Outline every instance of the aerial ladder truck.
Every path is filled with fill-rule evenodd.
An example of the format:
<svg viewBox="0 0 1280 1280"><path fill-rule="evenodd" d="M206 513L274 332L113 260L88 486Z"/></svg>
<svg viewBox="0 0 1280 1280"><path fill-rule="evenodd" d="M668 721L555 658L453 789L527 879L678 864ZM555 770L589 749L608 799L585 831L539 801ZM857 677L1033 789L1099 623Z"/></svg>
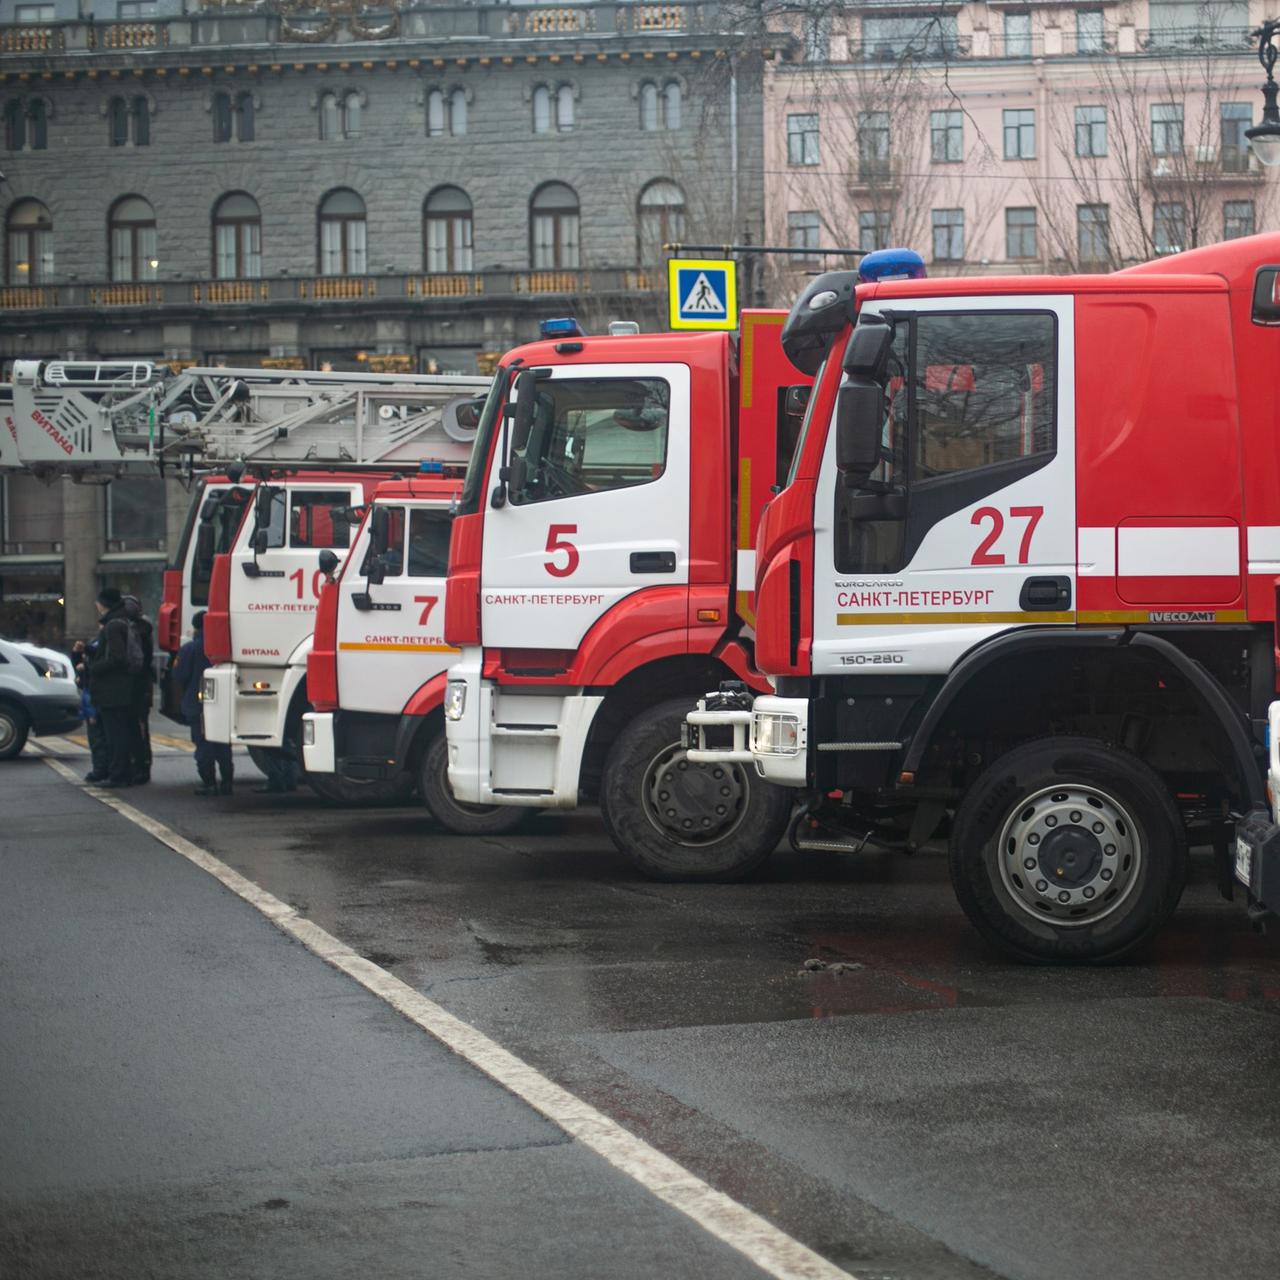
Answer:
<svg viewBox="0 0 1280 1280"><path fill-rule="evenodd" d="M474 434L474 400L488 390L488 378L394 375L193 367L176 374L146 361L19 361L15 366L11 419L17 458L25 469L48 480L65 475L89 483L134 474L175 473L193 489L192 506L165 582L157 629L157 647L175 653L198 611L206 610L205 649L215 664L205 683L205 730L211 740L243 744L264 771L272 754L295 750L298 723L306 706L306 659L323 575L316 570L316 551L325 548L339 567L365 505L380 481L426 469L441 479L462 471ZM320 779L315 789L336 800L385 794L387 790Z"/></svg>

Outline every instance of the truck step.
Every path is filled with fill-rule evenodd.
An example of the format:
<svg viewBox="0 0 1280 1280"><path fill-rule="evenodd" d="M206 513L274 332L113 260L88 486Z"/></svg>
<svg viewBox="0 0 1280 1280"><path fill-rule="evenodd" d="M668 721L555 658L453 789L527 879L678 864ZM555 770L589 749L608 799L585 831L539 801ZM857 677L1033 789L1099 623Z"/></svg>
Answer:
<svg viewBox="0 0 1280 1280"><path fill-rule="evenodd" d="M526 738L555 738L559 736L558 726L553 724L545 725L503 725L499 724L492 727L492 736L497 737Z"/></svg>
<svg viewBox="0 0 1280 1280"><path fill-rule="evenodd" d="M879 742L852 742L820 743L816 749L820 752L849 752L872 751L888 751L901 749L904 743L896 741L881 741Z"/></svg>

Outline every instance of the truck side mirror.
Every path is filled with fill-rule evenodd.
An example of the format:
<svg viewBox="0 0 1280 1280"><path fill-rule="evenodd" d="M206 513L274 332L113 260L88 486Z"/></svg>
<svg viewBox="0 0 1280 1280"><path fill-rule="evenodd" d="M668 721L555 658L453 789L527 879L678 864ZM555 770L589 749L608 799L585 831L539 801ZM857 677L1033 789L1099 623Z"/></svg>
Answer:
<svg viewBox="0 0 1280 1280"><path fill-rule="evenodd" d="M255 556L265 553L269 546L269 530L264 527L256 530L253 536L252 545Z"/></svg>
<svg viewBox="0 0 1280 1280"><path fill-rule="evenodd" d="M255 518L259 527L263 529L268 528L271 522L273 504L276 496L280 491L278 487L267 485L260 485L257 490L255 496Z"/></svg>
<svg viewBox="0 0 1280 1280"><path fill-rule="evenodd" d="M326 578L331 580L334 573L338 567L340 562L335 552L331 549L327 548L320 550L318 561L320 571Z"/></svg>
<svg viewBox="0 0 1280 1280"><path fill-rule="evenodd" d="M220 505L220 500L218 496L211 495L205 499L200 508L199 519L203 522L207 522L213 519L217 512Z"/></svg>
<svg viewBox="0 0 1280 1280"><path fill-rule="evenodd" d="M211 565L215 552L215 531L212 523L202 520L196 530L196 562L203 565Z"/></svg>
<svg viewBox="0 0 1280 1280"><path fill-rule="evenodd" d="M374 585L381 585L385 580L387 569L381 554L373 555L371 554L367 563L366 578L368 583Z"/></svg>
<svg viewBox="0 0 1280 1280"><path fill-rule="evenodd" d="M852 377L864 378L883 385L887 383L888 361L895 334L894 326L878 317L869 316L859 322L852 332L842 363L844 371Z"/></svg>
<svg viewBox="0 0 1280 1280"><path fill-rule="evenodd" d="M511 450L523 450L527 447L536 412L537 388L537 378L534 369L525 369L518 376L515 383L516 400L511 445Z"/></svg>
<svg viewBox="0 0 1280 1280"><path fill-rule="evenodd" d="M389 513L387 508L374 505L369 515L370 531L370 551L371 563L373 558L379 557L387 550L389 541Z"/></svg>
<svg viewBox="0 0 1280 1280"><path fill-rule="evenodd" d="M859 379L848 383L839 390L836 409L836 444L837 466L847 486L857 487L866 481L881 461L881 448L886 412L885 390L878 384L867 379Z"/></svg>

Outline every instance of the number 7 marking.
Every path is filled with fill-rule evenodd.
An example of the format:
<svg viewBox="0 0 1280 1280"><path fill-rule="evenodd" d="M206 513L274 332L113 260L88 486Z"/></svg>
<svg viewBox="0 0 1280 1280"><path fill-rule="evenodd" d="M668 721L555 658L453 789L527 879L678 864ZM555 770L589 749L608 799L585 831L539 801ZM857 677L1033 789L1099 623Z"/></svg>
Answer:
<svg viewBox="0 0 1280 1280"><path fill-rule="evenodd" d="M1044 506L1028 506L1022 507L1010 508L1010 516L1014 519L1024 519L1028 521L1019 546L1018 563L1024 565L1029 563L1031 541L1036 528L1044 513Z"/></svg>
<svg viewBox="0 0 1280 1280"><path fill-rule="evenodd" d="M424 605L419 621L419 625L423 627L427 626L429 618L435 606L438 602L439 596L414 596L414 602Z"/></svg>

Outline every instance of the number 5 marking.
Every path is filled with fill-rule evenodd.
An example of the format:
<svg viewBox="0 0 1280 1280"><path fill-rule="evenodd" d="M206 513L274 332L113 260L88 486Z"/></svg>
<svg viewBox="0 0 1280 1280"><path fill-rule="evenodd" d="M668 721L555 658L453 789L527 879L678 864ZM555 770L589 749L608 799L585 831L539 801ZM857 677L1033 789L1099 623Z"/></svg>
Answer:
<svg viewBox="0 0 1280 1280"><path fill-rule="evenodd" d="M983 507L976 510L971 517L971 524L977 526L990 520L991 527L975 551L971 560L971 565L1004 565L1006 561L1004 554L990 550L1004 531L1004 514L996 507ZM1031 544L1034 533L1044 513L1044 506L1010 507L1009 514L1012 519L1027 520L1019 546L1017 564L1024 565L1029 563Z"/></svg>
<svg viewBox="0 0 1280 1280"><path fill-rule="evenodd" d="M415 596L414 601L424 606L421 613L419 621L419 625L423 627L427 627L429 618L435 606L438 602L439 596Z"/></svg>
<svg viewBox="0 0 1280 1280"><path fill-rule="evenodd" d="M552 559L548 559L544 566L547 572L556 578L565 578L574 573L580 562L580 554L578 548L563 536L577 533L579 527L575 524L556 524L550 526L545 550L553 555L558 552L564 552L566 556L565 564L558 564Z"/></svg>

